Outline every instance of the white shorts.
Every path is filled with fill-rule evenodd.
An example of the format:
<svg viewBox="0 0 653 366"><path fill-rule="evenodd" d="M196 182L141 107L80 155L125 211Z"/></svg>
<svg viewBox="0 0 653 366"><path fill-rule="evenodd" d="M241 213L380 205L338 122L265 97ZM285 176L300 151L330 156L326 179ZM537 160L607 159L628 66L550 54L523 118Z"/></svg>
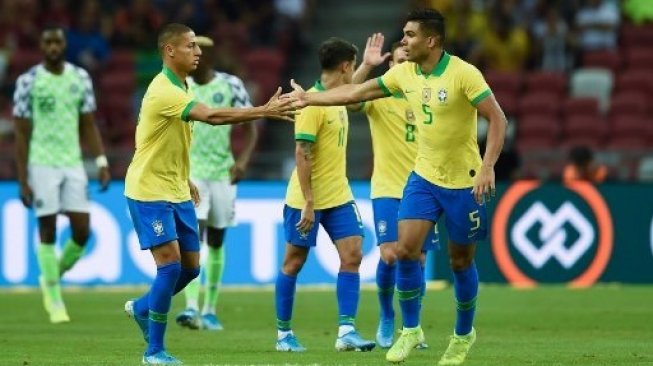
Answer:
<svg viewBox="0 0 653 366"><path fill-rule="evenodd" d="M215 181L209 180L193 180L193 182L198 188L201 200L200 205L196 208L196 212L198 220L207 220L207 226L220 229L235 226L235 210L236 186L231 184L228 180Z"/></svg>
<svg viewBox="0 0 653 366"><path fill-rule="evenodd" d="M34 165L28 165L28 181L34 195L34 206L37 217L47 216L63 212L76 212L89 213L88 185L88 179L83 166L75 167L54 167Z"/></svg>

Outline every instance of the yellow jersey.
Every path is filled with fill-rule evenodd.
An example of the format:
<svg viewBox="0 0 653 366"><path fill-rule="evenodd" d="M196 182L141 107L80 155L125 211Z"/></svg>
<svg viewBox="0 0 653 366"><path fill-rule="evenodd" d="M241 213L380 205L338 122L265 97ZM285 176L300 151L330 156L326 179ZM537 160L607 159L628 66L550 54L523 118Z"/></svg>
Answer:
<svg viewBox="0 0 653 366"><path fill-rule="evenodd" d="M369 119L374 157L374 166L371 181L371 198L388 197L402 199L403 191L409 175L414 167L417 154L417 137L418 133L415 122L415 116L407 100L400 94L396 94L390 97L364 102L363 109Z"/></svg>
<svg viewBox="0 0 653 366"><path fill-rule="evenodd" d="M394 93L404 93L416 115L418 132L418 150L415 168L415 172L433 184L450 189L458 189L472 187L475 176L479 171L482 162L477 141L477 111L475 106L491 94L490 90L481 73L477 68L457 57L444 52L439 62L429 75L424 75L417 63L405 62L393 67L376 81L388 96Z"/></svg>
<svg viewBox="0 0 653 366"><path fill-rule="evenodd" d="M296 116L295 127L295 139L313 142L311 157L312 164L311 181L315 210L326 209L339 206L353 200L353 197L346 174L346 156L348 129L348 116L345 106L334 106L326 107L310 106L301 110L300 114ZM303 209L305 201L300 185L296 166L290 178L286 195L286 203L290 208ZM308 92L318 92L326 90L319 81Z"/></svg>
<svg viewBox="0 0 653 366"><path fill-rule="evenodd" d="M165 201L175 203L191 200L188 183L190 166L189 153L192 131L189 114L195 103L191 92L183 82L179 80L173 72L164 66L163 70L151 82L142 101L136 132L136 150L127 172L125 180L125 195L132 199L142 201Z"/></svg>

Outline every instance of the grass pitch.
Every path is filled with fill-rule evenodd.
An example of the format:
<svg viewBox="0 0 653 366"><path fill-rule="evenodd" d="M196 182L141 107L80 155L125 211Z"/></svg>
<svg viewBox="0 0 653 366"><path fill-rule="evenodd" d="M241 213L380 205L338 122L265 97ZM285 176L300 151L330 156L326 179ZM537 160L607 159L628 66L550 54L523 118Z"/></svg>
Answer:
<svg viewBox="0 0 653 366"><path fill-rule="evenodd" d="M465 366L484 365L653 365L653 287L618 285L581 290L571 290L560 287L544 287L533 290L518 290L501 286L482 286L479 298L477 316L478 339L469 356ZM166 339L168 350L189 365L390 365L384 360L385 351L377 349L369 353L337 353L334 349L337 316L334 290L314 291L299 289L296 299L293 325L296 334L309 351L303 354L278 353L273 349L276 335L273 291L267 290L243 291L226 291L220 296L221 317L226 329L221 332L192 331L179 328L174 322L174 315L183 307L183 297L175 298ZM145 345L135 324L122 311L125 300L140 294L132 291L90 290L66 291L65 296L72 322L64 325L52 325L48 323L38 292L0 292L0 365L139 365ZM425 299L422 323L430 348L423 351L414 351L404 365L435 365L446 346L453 326L454 314L451 289L429 291ZM377 322L378 307L374 291L362 291L357 326L364 337L373 339Z"/></svg>

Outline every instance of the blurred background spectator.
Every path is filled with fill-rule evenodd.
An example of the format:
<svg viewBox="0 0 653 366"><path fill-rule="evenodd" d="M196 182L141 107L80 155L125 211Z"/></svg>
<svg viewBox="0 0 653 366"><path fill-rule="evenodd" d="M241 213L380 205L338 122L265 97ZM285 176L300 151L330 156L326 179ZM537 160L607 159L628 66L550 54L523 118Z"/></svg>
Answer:
<svg viewBox="0 0 653 366"><path fill-rule="evenodd" d="M568 150L575 146L587 146L605 167L607 178L617 180L653 180L653 30L653 0L429 0L334 0L319 2L315 0L116 0L1 0L0 5L0 179L15 179L13 136L10 112L15 77L42 59L37 45L41 27L54 22L67 28L68 46L67 59L91 71L98 99L98 123L106 143L114 177L122 177L132 155L136 115L142 95L151 78L162 69L155 38L162 24L174 21L188 24L197 32L215 39L220 69L243 78L256 104L264 102L281 84L287 91L290 76L309 87L319 73L314 69L317 44L330 36L339 36L357 43L362 50L367 35L379 31L387 35L387 44L400 39L405 15L411 8L429 6L444 12L447 20L446 50L478 65L510 120L508 141L497 167L497 179L506 180L522 178L563 179ZM292 125L261 123L262 137L248 177L255 179L285 179L293 159ZM369 179L372 163L369 129L361 117L351 114L348 170L351 179ZM236 128L233 145L237 152L243 142ZM485 125L479 121L479 145L483 145Z"/></svg>
<svg viewBox="0 0 653 366"><path fill-rule="evenodd" d="M569 153L568 162L564 169L563 176L563 181L566 183L570 183L576 181L585 181L593 183L600 183L604 182L607 176L607 168L602 164L595 161L593 152L588 146L573 146Z"/></svg>

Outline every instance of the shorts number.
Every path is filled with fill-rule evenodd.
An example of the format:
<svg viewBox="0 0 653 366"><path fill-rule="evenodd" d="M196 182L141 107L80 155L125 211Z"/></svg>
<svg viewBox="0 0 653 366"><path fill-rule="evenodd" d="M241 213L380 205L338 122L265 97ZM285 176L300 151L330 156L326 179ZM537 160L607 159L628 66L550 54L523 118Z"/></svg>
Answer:
<svg viewBox="0 0 653 366"><path fill-rule="evenodd" d="M422 104L422 109L424 113L428 116L428 119L423 122L425 124L432 124L433 120L433 114L432 114L430 106L426 104Z"/></svg>
<svg viewBox="0 0 653 366"><path fill-rule="evenodd" d="M481 225L481 221L478 210L476 210L474 211L469 213L469 219L473 226L470 230L473 231L479 229Z"/></svg>

